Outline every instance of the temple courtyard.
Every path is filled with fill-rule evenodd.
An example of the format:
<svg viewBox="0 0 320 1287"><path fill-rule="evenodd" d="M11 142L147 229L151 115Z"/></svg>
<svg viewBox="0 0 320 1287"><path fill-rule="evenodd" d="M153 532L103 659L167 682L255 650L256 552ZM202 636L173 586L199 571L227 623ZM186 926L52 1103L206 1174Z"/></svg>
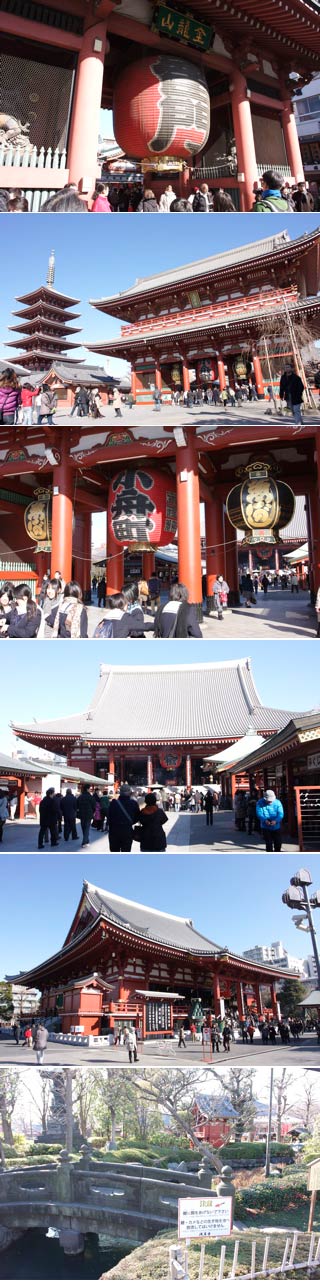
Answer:
<svg viewBox="0 0 320 1287"><path fill-rule="evenodd" d="M207 825L205 812L196 813L188 812L168 812L168 822L165 826L167 841L167 853L180 853L184 851L195 853L213 852L217 854L235 852L261 854L265 853L265 845L260 834L254 831L250 836L245 832L240 832L235 826L233 810L220 810L213 814L213 826ZM39 828L36 822L26 820L6 823L3 842L3 851L24 854L36 852ZM91 838L85 852L96 855L109 854L109 846L107 832L99 833L91 828ZM81 829L78 823L78 840L69 840L65 842L62 835L59 841L59 852L76 853L81 847ZM284 835L282 848L285 853L299 853L299 845L291 841ZM140 845L134 840L131 853L140 854ZM45 851L50 855L51 849L48 844ZM155 857L151 853L150 862Z"/></svg>
<svg viewBox="0 0 320 1287"><path fill-rule="evenodd" d="M314 638L317 631L317 623L315 611L311 604L309 591L305 590L293 596L290 590L283 590L271 588L265 596L260 590L255 606L247 607L243 601L240 606L224 612L223 620L218 620L216 611L209 615L205 612L201 624L203 639L229 639L298 638ZM108 615L107 611L93 603L87 607L88 617L88 637L92 638L99 622ZM146 631L145 641L153 641L153 631ZM145 616L146 623L152 619L146 611ZM163 603L167 596L163 595Z"/></svg>
<svg viewBox="0 0 320 1287"><path fill-rule="evenodd" d="M157 409L152 405L142 404L133 407L123 401L121 408L121 417L116 415L113 405L103 407L100 418L96 419L91 416L80 417L67 415L65 411L57 410L54 414L54 422L59 426L80 424L84 427L95 425L100 428L113 426L143 429L152 426L164 428L180 427L182 418L186 425L200 422L202 428L212 429L216 426L249 427L256 426L265 429L274 425L293 424L293 418L291 414L277 406L277 410L271 409L268 399L250 402L246 400L233 406L227 405L226 409L221 405L203 403L188 407L162 402ZM303 421L305 425L320 424L320 407L316 405L311 408L303 407ZM295 431L299 433L299 425Z"/></svg>
<svg viewBox="0 0 320 1287"><path fill-rule="evenodd" d="M263 1044L258 1037L253 1043L244 1044L240 1038L232 1042L229 1055L222 1051L215 1053L213 1062L215 1067L219 1065L245 1066L253 1068L269 1066L282 1068L285 1060L286 1066L320 1068L320 1047L315 1033L308 1033L284 1046L278 1038L276 1045ZM45 1056L45 1066L94 1066L101 1064L113 1067L126 1067L128 1063L128 1053L125 1047L112 1047L108 1043L91 1048L65 1042L49 1041ZM138 1053L140 1066L157 1067L161 1064L183 1067L202 1066L211 1062L209 1058L204 1059L201 1041L193 1043L187 1038L185 1047L178 1048L178 1037L166 1040L160 1038L141 1043ZM30 1068L36 1064L35 1051L21 1045L18 1047L12 1037L3 1037L0 1041L0 1066L10 1063L13 1067Z"/></svg>

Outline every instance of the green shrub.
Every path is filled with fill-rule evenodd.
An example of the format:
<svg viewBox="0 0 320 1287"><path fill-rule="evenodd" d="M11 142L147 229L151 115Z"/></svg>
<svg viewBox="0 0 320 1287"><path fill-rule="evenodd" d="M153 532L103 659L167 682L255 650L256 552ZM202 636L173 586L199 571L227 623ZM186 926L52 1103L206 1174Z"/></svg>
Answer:
<svg viewBox="0 0 320 1287"><path fill-rule="evenodd" d="M60 1154L61 1150L64 1148L63 1140L59 1143L55 1143L49 1144L45 1143L41 1143L41 1141L36 1141L32 1143L29 1149L29 1155L37 1157L38 1154L52 1156Z"/></svg>
<svg viewBox="0 0 320 1287"><path fill-rule="evenodd" d="M253 1142L235 1143L230 1143L222 1147L219 1151L220 1158L226 1158L244 1160L264 1160L266 1149L266 1142L254 1141ZM278 1159L282 1161L294 1161L295 1157L294 1151L291 1145L283 1142L279 1143L271 1141L271 1159Z"/></svg>
<svg viewBox="0 0 320 1287"><path fill-rule="evenodd" d="M308 1197L306 1183L306 1176L304 1172L300 1172L289 1178L285 1177L267 1180L260 1184L253 1185L236 1193L235 1208L236 1217L245 1218L248 1214L248 1210L263 1212L282 1210L286 1210L290 1204L298 1205L302 1202L307 1202Z"/></svg>

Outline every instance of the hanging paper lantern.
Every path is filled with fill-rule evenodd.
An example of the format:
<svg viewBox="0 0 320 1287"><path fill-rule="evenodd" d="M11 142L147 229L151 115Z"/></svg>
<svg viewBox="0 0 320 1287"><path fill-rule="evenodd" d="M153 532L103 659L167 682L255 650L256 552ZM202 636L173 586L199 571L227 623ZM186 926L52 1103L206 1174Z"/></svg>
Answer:
<svg viewBox="0 0 320 1287"><path fill-rule="evenodd" d="M233 526L244 531L243 543L253 545L279 543L279 529L286 527L291 520L295 510L295 497L290 487L284 482L276 482L270 475L271 466L262 462L255 462L247 467L245 481L239 483L232 489L227 498L226 507L228 516Z"/></svg>
<svg viewBox="0 0 320 1287"><path fill-rule="evenodd" d="M108 507L108 530L115 541L121 547L128 546L143 549L153 548L170 543L175 535L177 524L176 491L170 476L161 471L138 465L139 466L125 468L114 477L110 484Z"/></svg>
<svg viewBox="0 0 320 1287"><path fill-rule="evenodd" d="M32 500L24 512L24 523L26 531L29 537L33 542L37 542L36 552L49 552L51 548L52 523L51 516L51 491L39 488L34 494L36 499Z"/></svg>
<svg viewBox="0 0 320 1287"><path fill-rule="evenodd" d="M166 156L191 161L193 156L204 148L209 136L210 126L210 100L206 80L202 70L186 60L166 55L151 55L124 68L116 81L113 100L113 122L116 141L128 158L157 160Z"/></svg>

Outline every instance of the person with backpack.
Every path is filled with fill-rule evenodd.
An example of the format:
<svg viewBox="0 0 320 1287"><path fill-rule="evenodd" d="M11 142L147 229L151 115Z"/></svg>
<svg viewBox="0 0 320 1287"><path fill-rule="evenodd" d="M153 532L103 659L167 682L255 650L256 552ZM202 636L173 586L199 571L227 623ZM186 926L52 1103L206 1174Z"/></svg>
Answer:
<svg viewBox="0 0 320 1287"><path fill-rule="evenodd" d="M186 638L190 637L203 638L197 618L195 605L189 604L189 592L186 586L181 583L171 585L170 598L164 605L159 607L155 615L154 628L154 638Z"/></svg>
<svg viewBox="0 0 320 1287"><path fill-rule="evenodd" d="M111 800L108 816L109 830L109 846L110 852L131 852L132 844L134 836L134 825L140 820L140 811L137 801L131 797L131 789L129 785L125 783L120 786L119 797Z"/></svg>
<svg viewBox="0 0 320 1287"><path fill-rule="evenodd" d="M260 180L261 194L251 209L255 212L271 212L275 213L285 211L293 212L291 206L286 198L281 195L281 190L282 182L280 177L272 171L265 171Z"/></svg>
<svg viewBox="0 0 320 1287"><path fill-rule="evenodd" d="M281 377L280 381L279 392L281 400L285 400L288 408L292 413L295 424L302 425L302 403L305 390L303 382L298 374L292 365L287 365Z"/></svg>
<svg viewBox="0 0 320 1287"><path fill-rule="evenodd" d="M142 198L137 208L137 213L148 213L159 212L159 205L155 197L154 191L150 189L146 189Z"/></svg>

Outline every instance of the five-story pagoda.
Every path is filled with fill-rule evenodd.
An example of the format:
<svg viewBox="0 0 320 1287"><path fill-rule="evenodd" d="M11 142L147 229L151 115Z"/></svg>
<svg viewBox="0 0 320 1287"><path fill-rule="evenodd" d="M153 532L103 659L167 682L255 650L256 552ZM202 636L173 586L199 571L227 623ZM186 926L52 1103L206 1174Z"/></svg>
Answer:
<svg viewBox="0 0 320 1287"><path fill-rule="evenodd" d="M25 295L17 298L17 303L24 305L23 309L15 312L12 315L23 319L22 323L8 328L19 333L19 340L7 341L7 347L22 348L20 353L8 361L32 371L46 371L50 363L59 359L66 363L74 361L73 356L68 356L68 350L78 348L78 343L69 339L71 335L79 334L81 328L69 324L81 315L69 309L73 306L79 304L79 300L58 292L54 288L55 264L54 252L52 251L49 259L46 285L42 285Z"/></svg>

